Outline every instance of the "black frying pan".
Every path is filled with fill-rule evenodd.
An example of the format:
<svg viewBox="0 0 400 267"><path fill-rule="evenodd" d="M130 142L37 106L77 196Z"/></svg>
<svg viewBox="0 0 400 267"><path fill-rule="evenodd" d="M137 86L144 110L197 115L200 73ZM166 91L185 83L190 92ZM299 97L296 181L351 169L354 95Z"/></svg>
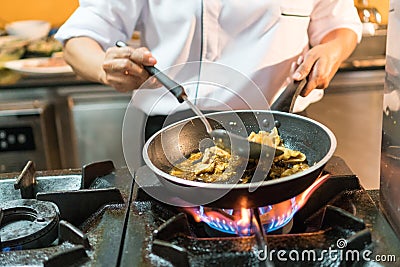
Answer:
<svg viewBox="0 0 400 267"><path fill-rule="evenodd" d="M174 163L180 159L182 155L187 156L199 149L199 143L209 137L200 119L195 117L184 120L168 126L155 134L147 141L143 149L143 155L146 165L155 173L170 195L175 196L196 206L201 205L220 208L236 208L240 207L249 208L259 207L282 202L300 194L312 184L320 174L324 166L334 153L336 146L336 139L333 133L325 126L311 119L290 113L273 111L248 111L232 111L211 113L207 115L214 127L221 127L220 123L232 118L232 114L238 115L237 120L243 122L248 133L252 131L258 132L260 117L273 118L280 123L279 132L287 147L305 153L310 168L302 172L287 177L255 183L251 182L247 184L225 184L207 183L185 180L168 174Z"/></svg>

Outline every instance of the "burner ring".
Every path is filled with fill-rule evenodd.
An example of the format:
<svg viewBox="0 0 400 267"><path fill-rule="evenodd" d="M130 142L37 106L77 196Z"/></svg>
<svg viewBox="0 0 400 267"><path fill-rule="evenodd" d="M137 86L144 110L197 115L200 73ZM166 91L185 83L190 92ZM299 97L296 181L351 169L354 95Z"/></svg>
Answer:
<svg viewBox="0 0 400 267"><path fill-rule="evenodd" d="M59 211L57 206L53 202L41 201L34 199L23 199L19 200L7 201L0 204L3 214L3 219L0 223L0 237L2 250L14 250L38 248L45 247L51 244L58 236Z"/></svg>

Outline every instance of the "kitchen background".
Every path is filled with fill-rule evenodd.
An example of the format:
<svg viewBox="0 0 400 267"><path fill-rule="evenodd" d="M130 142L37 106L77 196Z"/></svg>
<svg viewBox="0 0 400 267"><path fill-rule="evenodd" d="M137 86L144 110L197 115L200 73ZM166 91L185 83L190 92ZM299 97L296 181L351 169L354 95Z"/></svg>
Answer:
<svg viewBox="0 0 400 267"><path fill-rule="evenodd" d="M400 258L399 154L400 65L398 43L400 32L400 9L392 6L387 27L389 0L371 0L369 5L377 7L383 17L379 26L366 23L363 39L354 53L342 66L327 89L324 98L307 109L307 115L330 127L338 139L336 155L341 157L351 170L336 156L328 162L325 170L333 175L323 184L306 190L313 195L303 194L284 202L244 212L203 208L183 209L173 207L155 199L149 192L167 191L156 182L154 174L144 167L135 173L135 177L125 168L117 168L124 164L121 143L121 124L131 94L116 93L112 88L78 79L71 71L64 76L54 71L43 76L31 72L27 75L0 66L0 266L69 266L181 266L240 265L247 266L262 265L261 255L267 256L266 249L277 252L279 257L270 256L275 266L287 266L287 261L281 262L281 257L301 255L303 259L292 264L304 266L397 266ZM32 19L48 20L55 29L73 12L79 1L30 1L15 0L2 7L0 14L0 27L8 21ZM130 136L140 164L140 133L144 116L135 110L134 126L138 133ZM116 170L106 161L88 166L80 171L82 165L105 159L113 159ZM360 12L360 17L376 13L370 8ZM27 160L34 160L38 172L29 164L21 171ZM367 189L378 188L381 179L381 190L362 190L358 181ZM250 236L241 236L242 230L255 233ZM36 51L28 48L23 56L29 60L29 52ZM334 256L326 251L339 252L341 257ZM400 5L400 0L390 0L391 4ZM137 181L147 181L145 186ZM196 223L194 217L203 221ZM366 261L365 256L375 261Z"/></svg>
<svg viewBox="0 0 400 267"><path fill-rule="evenodd" d="M3 5L0 18L4 21L10 21L30 19L40 19L49 21L56 27L61 25L72 13L78 5L78 0L43 0L39 1L29 0L13 0L15 1L8 2L7 5ZM382 23L387 24L388 11L389 7L389 0L368 0L369 5L376 7L382 15ZM357 4L364 1L355 0L356 5Z"/></svg>
<svg viewBox="0 0 400 267"><path fill-rule="evenodd" d="M22 103L21 110L32 110L32 105L40 110L41 122L47 127L37 127L42 136L43 150L25 154L25 158L19 154L0 155L0 172L9 171L19 167L20 162L13 166L5 166L13 159L18 159L25 162L33 157L38 159L39 168L62 168L77 167L95 160L110 158L114 160L117 166L125 165L121 152L121 125L124 112L129 100L129 95L116 93L111 89L100 85L86 84L78 81L66 86L52 86L35 88L35 90L17 90L13 87L1 86L0 91L0 109L5 115L0 121L0 127L11 123L7 120L6 103ZM371 61L384 59L385 51L385 27L388 18L389 0L380 0L360 1L356 0L356 4L363 2L377 8L382 17L381 28L374 36L365 36L359 49L336 76L329 87L323 100L311 106L308 110L308 115L330 127L338 138L337 155L341 156L359 177L365 188L379 188L379 173L382 114L382 95L384 79L384 64L368 65ZM49 0L36 1L30 0L15 0L3 6L0 15L0 28L10 21L33 19L48 20L54 29L59 27L70 15L78 5L78 1L66 0L61 1ZM141 128L142 115L138 113L138 122L137 129ZM52 144L58 142L58 152L53 151ZM55 134L57 141L47 137ZM28 102L33 99L40 101L34 104ZM40 166L40 160L46 161ZM134 142L139 142L140 135Z"/></svg>

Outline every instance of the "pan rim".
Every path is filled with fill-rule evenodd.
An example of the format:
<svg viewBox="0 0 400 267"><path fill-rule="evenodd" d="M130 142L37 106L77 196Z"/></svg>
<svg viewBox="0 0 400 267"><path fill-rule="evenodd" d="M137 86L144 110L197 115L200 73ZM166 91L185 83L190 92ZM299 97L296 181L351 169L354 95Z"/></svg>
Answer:
<svg viewBox="0 0 400 267"><path fill-rule="evenodd" d="M161 170L154 165L148 156L147 151L151 142L162 132L177 125L187 122L194 119L199 118L199 116L195 116L176 122L161 129L151 136L144 145L142 152L143 159L148 167L159 176L175 184L187 187L198 187L219 190L242 189L247 189L249 190L256 189L261 186L271 186L305 177L309 174L323 167L332 156L333 156L337 146L337 140L333 132L325 125L313 119L296 114L278 111L266 110L234 110L232 111L220 111L206 114L206 117L216 114L233 113L231 112L240 113L248 112L255 113L259 112L263 113L268 112L273 114L271 115L277 114L294 117L310 122L323 129L330 139L330 147L328 151L322 159L308 169L303 171L286 177L253 183L241 184L203 183L205 182L191 181L173 176Z"/></svg>

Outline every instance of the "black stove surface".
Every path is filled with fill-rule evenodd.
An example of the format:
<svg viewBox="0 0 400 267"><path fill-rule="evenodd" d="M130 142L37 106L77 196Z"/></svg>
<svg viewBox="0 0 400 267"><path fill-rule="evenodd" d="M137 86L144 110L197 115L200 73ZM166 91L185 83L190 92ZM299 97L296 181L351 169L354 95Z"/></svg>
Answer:
<svg viewBox="0 0 400 267"><path fill-rule="evenodd" d="M121 262L126 267L132 263L145 266L285 266L348 266L356 265L395 266L400 260L400 242L375 203L369 193L376 196L377 191L368 192L362 188L358 179L341 158L333 157L323 171L332 175L310 198L303 208L295 214L290 232L286 234L271 233L266 236L266 247L261 247L255 236L229 237L217 234L210 236L206 223L196 223L191 216L174 207L159 202L146 194L147 191L135 186L127 229L125 248ZM145 166L143 171L139 169L136 175L147 175L148 170ZM265 251L270 260L265 259ZM378 262L374 259L386 260Z"/></svg>
<svg viewBox="0 0 400 267"><path fill-rule="evenodd" d="M21 174L4 174L0 182L0 249L0 266L118 266L124 237L126 220L130 202L133 183L132 177L127 169L115 170L112 163L108 161L88 167L89 172L78 170L67 170L36 172L33 180L31 174L35 172L29 163ZM46 238L46 243L39 240L39 232L22 234L16 239L1 232L13 228L20 227L20 233L24 233L33 226L38 227L43 224L42 220L48 221L48 215L38 216L38 211L43 210L40 206L45 206L49 204L55 204L58 215L53 216L59 219L53 239ZM18 211L10 206L16 201L21 204Z"/></svg>
<svg viewBox="0 0 400 267"><path fill-rule="evenodd" d="M400 260L400 242L376 204L378 191L365 191L360 185L358 179L340 158L334 156L324 170L333 176L314 193L303 208L295 214L290 232L285 234L270 233L266 237L265 246L260 245L260 240L256 235L246 236L226 236L210 231L205 223L198 223L181 209L161 203L150 196L137 185L127 169L115 170L107 166L100 172L87 174L85 170L40 172L36 174L36 184L33 188L21 186L24 190L15 190L16 175L4 176L0 181L0 204L21 199L22 192L29 199L55 203L59 210L58 237L48 246L35 249L10 248L1 243L0 266L212 266L353 266L396 266ZM11 227L2 221L0 216L0 241L2 235L1 230ZM142 175L149 171L143 166L135 175ZM385 261L376 262L368 261L378 257ZM95 165L95 171L101 170L103 165ZM160 186L154 180L151 187Z"/></svg>

